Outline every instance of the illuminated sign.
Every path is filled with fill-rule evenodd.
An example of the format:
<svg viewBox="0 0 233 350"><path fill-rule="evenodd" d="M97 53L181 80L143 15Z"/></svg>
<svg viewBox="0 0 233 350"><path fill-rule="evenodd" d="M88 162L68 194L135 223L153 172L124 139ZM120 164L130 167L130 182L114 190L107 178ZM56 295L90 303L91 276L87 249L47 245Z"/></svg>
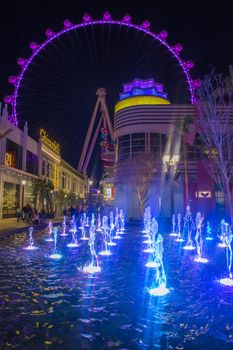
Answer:
<svg viewBox="0 0 233 350"><path fill-rule="evenodd" d="M113 185L109 184L106 184L105 186L104 184L103 193L104 200L113 200L114 198L114 189Z"/></svg>
<svg viewBox="0 0 233 350"><path fill-rule="evenodd" d="M52 140L48 137L47 133L44 129L40 129L40 135L41 141L49 147L54 151L59 154L60 154L60 147L59 143L55 142L57 141Z"/></svg>

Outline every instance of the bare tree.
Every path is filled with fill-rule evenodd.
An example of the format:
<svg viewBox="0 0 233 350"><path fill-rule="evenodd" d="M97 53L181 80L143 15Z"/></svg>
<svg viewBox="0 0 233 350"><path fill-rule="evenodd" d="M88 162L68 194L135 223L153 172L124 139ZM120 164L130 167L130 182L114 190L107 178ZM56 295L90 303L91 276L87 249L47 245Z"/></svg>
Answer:
<svg viewBox="0 0 233 350"><path fill-rule="evenodd" d="M196 121L197 129L204 147L204 162L207 170L215 182L221 189L224 193L225 205L227 211L230 216L232 223L233 221L232 194L231 193L230 183L233 179L233 103L233 88L230 79L224 79L221 74L216 74L213 68L211 73L205 77L197 93L198 97L198 101L197 105L198 109L198 116Z"/></svg>
<svg viewBox="0 0 233 350"><path fill-rule="evenodd" d="M137 195L139 205L142 216L143 215L145 207L147 203L150 190L151 183L154 176L156 172L156 166L155 159L150 156L143 155L135 156L129 160L127 160L127 167L123 166L119 169L118 168L117 177L118 181L123 183L133 189Z"/></svg>

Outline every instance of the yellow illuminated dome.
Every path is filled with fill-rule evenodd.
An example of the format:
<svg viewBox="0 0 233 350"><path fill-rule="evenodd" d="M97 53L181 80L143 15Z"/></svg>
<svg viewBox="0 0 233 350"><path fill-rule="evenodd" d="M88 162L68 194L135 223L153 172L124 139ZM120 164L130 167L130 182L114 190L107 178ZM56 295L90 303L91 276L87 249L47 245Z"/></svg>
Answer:
<svg viewBox="0 0 233 350"><path fill-rule="evenodd" d="M169 99L168 101L167 95L163 90L163 84L157 83L153 78L145 79L141 79L135 78L132 83L128 83L123 85L123 91L120 95L120 100L115 106L115 113L125 108L140 105L164 105L170 104Z"/></svg>
<svg viewBox="0 0 233 350"><path fill-rule="evenodd" d="M171 103L166 99L161 97L153 96L137 96L135 97L130 97L121 101L118 102L115 106L115 113L125 108L140 105L167 105Z"/></svg>

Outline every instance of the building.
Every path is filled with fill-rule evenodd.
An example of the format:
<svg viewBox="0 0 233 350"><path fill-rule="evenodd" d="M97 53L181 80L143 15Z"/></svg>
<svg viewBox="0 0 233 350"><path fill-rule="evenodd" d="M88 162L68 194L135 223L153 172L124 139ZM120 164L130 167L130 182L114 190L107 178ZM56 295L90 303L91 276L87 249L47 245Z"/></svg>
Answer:
<svg viewBox="0 0 233 350"><path fill-rule="evenodd" d="M130 160L142 156L155 158L156 168L156 173L152 181L152 185L149 192L147 204L151 206L154 215L168 217L175 213L184 211L185 202L191 205L193 212L198 208L206 214L215 207L217 202L222 203L222 193L218 192L203 165L200 146L198 148L198 139L193 122L190 126L188 134L182 134L177 126L182 124L186 120L195 120L196 111L194 105L188 104L172 104L163 89L163 85L156 82L152 79L136 79L131 83L125 84L119 100L115 105L114 128L115 156L115 191L116 205L125 209L128 218L137 218L141 216L139 205L132 185L125 183L120 174L129 172Z"/></svg>
<svg viewBox="0 0 233 350"><path fill-rule="evenodd" d="M28 135L28 127L26 122L22 130L8 122L7 104L0 114L0 130L1 134L0 143L0 218L6 218L15 216L17 206L21 207L28 202L34 206L33 187L33 180L40 178L45 178L50 180L54 186L54 193L62 190L66 194L72 193L78 198L82 200L86 199L87 183L87 179L84 175L80 173L61 158L60 150L60 146L57 142L50 139L45 130L40 130L40 138L38 143Z"/></svg>

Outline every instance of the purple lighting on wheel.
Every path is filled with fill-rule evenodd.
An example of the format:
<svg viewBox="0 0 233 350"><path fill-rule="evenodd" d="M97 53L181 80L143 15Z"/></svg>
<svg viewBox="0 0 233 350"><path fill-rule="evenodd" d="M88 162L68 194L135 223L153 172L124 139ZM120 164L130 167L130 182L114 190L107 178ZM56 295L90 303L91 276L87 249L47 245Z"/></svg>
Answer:
<svg viewBox="0 0 233 350"><path fill-rule="evenodd" d="M28 59L23 58L19 58L17 61L17 64L21 66L24 66L26 64L27 60Z"/></svg>
<svg viewBox="0 0 233 350"><path fill-rule="evenodd" d="M93 25L100 25L104 24L115 25L132 28L138 31L138 30L145 33L150 36L155 40L157 40L163 45L167 48L167 49L177 60L186 77L187 82L189 87L191 104L192 103L193 105L196 101L194 90L199 87L201 84L200 80L192 80L189 71L190 68L186 67L186 62L180 58L179 53L183 48L181 44L178 44L173 47L168 44L166 40L168 33L164 30L157 34L149 30L149 21L145 20L141 26L131 23L131 17L127 14L123 17L122 21L116 20L112 20L110 12L104 12L103 19L97 20L93 20L89 14L85 14L83 17L83 22L74 25L68 20L64 20L64 29L63 29L56 33L50 28L46 30L46 34L47 38L42 44L31 43L30 46L33 51L31 55L28 59L23 58L19 58L17 62L21 67L21 71L15 82L14 92L13 92L11 101L12 105L12 114L10 122L13 122L17 126L17 101L19 88L24 75L33 59L48 45L55 39L72 30L76 30L83 27Z"/></svg>
<svg viewBox="0 0 233 350"><path fill-rule="evenodd" d="M187 69L192 69L195 65L193 61L189 60L190 61L185 62L185 65Z"/></svg>
<svg viewBox="0 0 233 350"><path fill-rule="evenodd" d="M10 95L6 96L4 99L4 102L7 104L11 104L13 99L12 96L8 96Z"/></svg>
<svg viewBox="0 0 233 350"><path fill-rule="evenodd" d="M159 37L163 40L165 40L168 36L168 35L167 31L164 30L159 33Z"/></svg>
<svg viewBox="0 0 233 350"><path fill-rule="evenodd" d="M31 42L29 45L29 46L33 52L34 51L37 50L40 45L39 44L35 42Z"/></svg>
<svg viewBox="0 0 233 350"><path fill-rule="evenodd" d="M73 24L72 23L69 19L65 19L63 23L65 29L71 28Z"/></svg>
<svg viewBox="0 0 233 350"><path fill-rule="evenodd" d="M18 82L17 81L18 77L14 76L10 76L8 79L8 82L14 85Z"/></svg>
<svg viewBox="0 0 233 350"><path fill-rule="evenodd" d="M178 53L179 53L183 50L183 46L181 44L177 44L174 46L174 50Z"/></svg>
<svg viewBox="0 0 233 350"><path fill-rule="evenodd" d="M91 16L89 14L85 14L83 17L83 21L86 23L90 22L91 20Z"/></svg>
<svg viewBox="0 0 233 350"><path fill-rule="evenodd" d="M48 38L52 38L55 34L53 30L49 28L48 28L45 33Z"/></svg>
<svg viewBox="0 0 233 350"><path fill-rule="evenodd" d="M103 19L107 21L111 20L111 14L108 12L104 12L103 17Z"/></svg>
<svg viewBox="0 0 233 350"><path fill-rule="evenodd" d="M147 20L146 20L142 23L142 27L148 30L150 27L150 22Z"/></svg>
<svg viewBox="0 0 233 350"><path fill-rule="evenodd" d="M131 21L131 16L129 14L125 14L127 15L124 15L123 20L123 22L128 23L132 22Z"/></svg>

